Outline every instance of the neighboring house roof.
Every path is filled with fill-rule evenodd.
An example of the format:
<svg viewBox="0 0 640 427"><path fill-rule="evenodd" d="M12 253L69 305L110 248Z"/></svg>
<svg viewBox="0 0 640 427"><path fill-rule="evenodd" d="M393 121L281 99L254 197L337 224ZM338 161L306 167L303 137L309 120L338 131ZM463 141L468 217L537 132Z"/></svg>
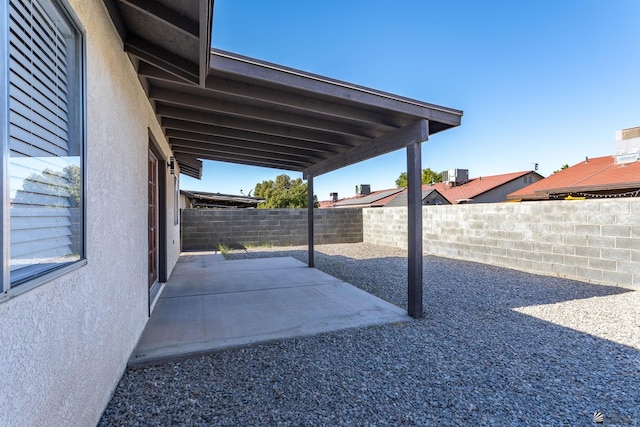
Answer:
<svg viewBox="0 0 640 427"><path fill-rule="evenodd" d="M332 200L326 200L322 201L319 201L318 204L318 208L328 208L332 207L335 202Z"/></svg>
<svg viewBox="0 0 640 427"><path fill-rule="evenodd" d="M430 185L422 185L422 195L423 205L425 199L433 197L435 201L439 200L443 202L435 204L451 204L438 190L434 188ZM407 206L407 193L405 189L402 192L398 194L391 198L385 206L388 207L396 207Z"/></svg>
<svg viewBox="0 0 640 427"><path fill-rule="evenodd" d="M464 184L438 183L422 185L422 200L431 196L436 199L441 197L444 204L457 204L471 202L477 197L520 178L532 173L542 178L537 172L529 171L518 172L474 178L470 179ZM328 201L319 202L319 206L323 208L332 207L386 207L407 206L407 195L405 187L385 190L375 191L366 196L358 196L340 200L336 202Z"/></svg>
<svg viewBox="0 0 640 427"><path fill-rule="evenodd" d="M425 187L438 190L449 202L453 204L464 203L472 200L480 195L533 172L531 171L518 172L496 175L473 178L468 180L465 184L453 186L448 183L442 183L429 184L423 187L423 192Z"/></svg>
<svg viewBox="0 0 640 427"><path fill-rule="evenodd" d="M365 196L356 196L354 197L341 199L335 202L321 202L320 207L334 207L338 208L343 207L379 207L383 206L397 194L404 190L403 188L393 188L395 189L390 189L375 191Z"/></svg>
<svg viewBox="0 0 640 427"><path fill-rule="evenodd" d="M181 194L188 198L191 203L194 207L219 208L241 208L256 207L258 203L264 202L264 199L240 195L230 195L217 193L199 192L184 190L180 190Z"/></svg>
<svg viewBox="0 0 640 427"><path fill-rule="evenodd" d="M558 172L544 179L508 195L509 200L539 200L563 198L570 195L588 197L610 197L639 196L640 184L640 161L616 164L614 155L595 158L590 158L573 166Z"/></svg>

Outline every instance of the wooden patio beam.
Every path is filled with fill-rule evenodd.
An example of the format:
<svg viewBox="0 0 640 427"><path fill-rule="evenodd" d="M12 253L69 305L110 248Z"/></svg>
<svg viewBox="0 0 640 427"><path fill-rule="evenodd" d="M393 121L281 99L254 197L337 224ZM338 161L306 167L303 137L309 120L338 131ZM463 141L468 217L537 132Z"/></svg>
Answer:
<svg viewBox="0 0 640 427"><path fill-rule="evenodd" d="M176 119L168 118L164 118L161 124L167 131L172 130L178 130L199 133L205 135L236 139L246 141L251 141L264 144L308 150L318 153L322 153L321 158L337 152L336 148L322 144L315 144L308 141L291 138L253 132L240 129L235 129L212 125L192 122Z"/></svg>
<svg viewBox="0 0 640 427"><path fill-rule="evenodd" d="M314 201L313 176L307 176L307 203L308 205L307 210L308 246L308 265L311 269L315 266L314 241Z"/></svg>
<svg viewBox="0 0 640 427"><path fill-rule="evenodd" d="M144 61L140 61L138 68L138 75L146 78L179 84L184 84L190 86L192 85L192 82L184 80L154 65Z"/></svg>
<svg viewBox="0 0 640 427"><path fill-rule="evenodd" d="M264 86L247 83L216 76L209 76L206 83L206 89L229 97L242 98L250 102L258 100L280 106L323 115L334 118L356 121L376 127L382 130L389 130L399 127L399 124L393 122L390 115L353 107L339 103L326 101L318 98L314 98Z"/></svg>
<svg viewBox="0 0 640 427"><path fill-rule="evenodd" d="M406 147L413 143L424 141L428 139L428 120L418 120L411 124L373 139L369 142L345 151L344 152L314 165L304 172L310 176L317 176L343 167Z"/></svg>
<svg viewBox="0 0 640 427"><path fill-rule="evenodd" d="M371 137L371 130L367 127L362 127L324 119L249 105L226 101L207 96L200 96L155 86L151 86L149 90L149 98L158 101L169 104L223 114L253 120L263 121L305 129L317 130L337 134L367 138Z"/></svg>
<svg viewBox="0 0 640 427"><path fill-rule="evenodd" d="M166 136L175 144L181 145L178 140L191 142L193 148L218 149L221 147L227 147L241 153L255 152L259 155L268 156L272 154L280 156L291 156L294 158L303 158L311 163L326 158L326 156L320 156L316 153L310 151L287 147L282 147L242 140L208 135L186 131L174 130L170 129L166 131Z"/></svg>
<svg viewBox="0 0 640 427"><path fill-rule="evenodd" d="M159 102L156 106L156 114L164 118L173 118L193 122L253 132L302 140L340 148L349 148L354 146L359 142L366 140L365 138L350 137L306 129L301 129L290 126L271 123L253 121L246 118L233 117L199 110L192 110L182 107L182 108L169 105Z"/></svg>
<svg viewBox="0 0 640 427"><path fill-rule="evenodd" d="M189 150L198 157L216 154L230 156L237 156L244 159L259 159L259 161L272 161L279 162L283 164L297 165L299 167L304 167L313 163L310 160L272 154L264 151L259 151L220 145L218 144L205 144L196 141L184 140L177 138L169 138L169 142L173 149L182 151Z"/></svg>
<svg viewBox="0 0 640 427"><path fill-rule="evenodd" d="M421 177L422 173L421 162L421 141L413 142L407 146L407 163L408 189L407 187L408 207L408 306L407 310L409 315L414 318L418 319L423 317L423 307L422 303L423 291L423 258L422 227L422 186Z"/></svg>
<svg viewBox="0 0 640 427"><path fill-rule="evenodd" d="M124 48L126 52L146 62L191 84L198 84L199 80L198 69L197 65L190 62L185 59L166 50L154 44L135 36L129 36L124 42Z"/></svg>
<svg viewBox="0 0 640 427"><path fill-rule="evenodd" d="M120 2L137 10L152 18L160 21L164 24L168 25L178 30L184 34L197 39L200 35L199 23L191 20L179 13L165 6L156 0L119 0Z"/></svg>
<svg viewBox="0 0 640 427"><path fill-rule="evenodd" d="M254 156L247 156L235 153L225 153L218 151L213 151L193 149L188 147L182 147L178 145L172 146L172 150L176 153L180 153L194 156L200 159L218 161L246 165L266 167L290 171L301 171L305 168L305 164L301 165L301 163L263 158Z"/></svg>

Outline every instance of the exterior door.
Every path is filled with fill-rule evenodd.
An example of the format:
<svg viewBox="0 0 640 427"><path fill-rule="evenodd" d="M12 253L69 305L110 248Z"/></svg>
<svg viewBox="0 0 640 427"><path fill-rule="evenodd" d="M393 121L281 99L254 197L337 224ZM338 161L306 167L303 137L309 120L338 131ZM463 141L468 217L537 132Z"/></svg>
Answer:
<svg viewBox="0 0 640 427"><path fill-rule="evenodd" d="M149 149L148 160L148 256L149 278L149 290L158 281L158 218L159 214L158 207L158 159Z"/></svg>

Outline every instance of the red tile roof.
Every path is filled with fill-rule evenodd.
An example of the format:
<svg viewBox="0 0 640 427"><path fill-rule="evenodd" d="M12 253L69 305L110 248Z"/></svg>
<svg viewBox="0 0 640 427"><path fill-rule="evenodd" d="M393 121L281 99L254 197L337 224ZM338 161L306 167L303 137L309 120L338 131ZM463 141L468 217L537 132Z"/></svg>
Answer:
<svg viewBox="0 0 640 427"><path fill-rule="evenodd" d="M332 206L335 202L332 200L325 200L323 201L319 201L318 203L318 207L321 208L328 208Z"/></svg>
<svg viewBox="0 0 640 427"><path fill-rule="evenodd" d="M455 204L462 200L466 200L471 199L530 173L532 171L523 171L519 172L474 178L470 179L467 183L461 185L453 186L447 183L424 184L422 187L423 195L429 190L436 190L452 204ZM349 198L343 198L336 202L328 201L323 201L319 202L319 207L325 208L330 207L344 207L348 206L353 207L366 205L372 207L383 207L401 193L406 193L406 189L402 188L391 189L375 191L366 196L357 196ZM364 199L360 204L359 199Z"/></svg>
<svg viewBox="0 0 640 427"><path fill-rule="evenodd" d="M447 183L440 183L423 185L423 190L430 188L438 190L450 203L455 204L462 200L472 199L484 193L530 173L532 171L523 171L519 172L474 178L470 179L467 183L461 185L453 186Z"/></svg>
<svg viewBox="0 0 640 427"><path fill-rule="evenodd" d="M508 199L523 199L528 200L547 199L554 194L559 194L599 192L617 190L627 190L640 188L640 161L620 164L616 164L614 155L596 158L591 158L559 172L508 195Z"/></svg>

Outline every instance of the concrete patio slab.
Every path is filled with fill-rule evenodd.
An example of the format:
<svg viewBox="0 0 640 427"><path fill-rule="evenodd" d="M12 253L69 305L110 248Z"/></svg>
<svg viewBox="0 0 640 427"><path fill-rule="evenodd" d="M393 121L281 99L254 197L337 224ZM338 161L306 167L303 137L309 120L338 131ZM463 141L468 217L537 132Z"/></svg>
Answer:
<svg viewBox="0 0 640 427"><path fill-rule="evenodd" d="M228 274L238 272L238 270L219 272L184 273L174 278L166 287L162 296L166 298L193 295L202 295L214 293L253 291L264 289L287 287L309 286L340 281L315 269L289 267L291 268L277 268L265 270L252 270L242 271L242 274ZM286 276L286 280L281 279Z"/></svg>
<svg viewBox="0 0 640 427"><path fill-rule="evenodd" d="M204 252L182 254L129 361L129 365L152 364L189 356L257 343L348 328L406 321L411 319L404 310L292 258L288 257L224 261L220 255Z"/></svg>

